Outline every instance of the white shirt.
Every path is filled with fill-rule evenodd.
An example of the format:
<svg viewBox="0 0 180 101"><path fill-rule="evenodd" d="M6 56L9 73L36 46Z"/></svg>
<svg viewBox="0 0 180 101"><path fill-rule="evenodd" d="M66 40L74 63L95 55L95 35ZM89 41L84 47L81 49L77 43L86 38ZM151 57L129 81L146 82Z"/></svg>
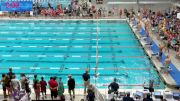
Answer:
<svg viewBox="0 0 180 101"><path fill-rule="evenodd" d="M16 89L20 88L20 83L18 79L13 79L11 80L12 86L15 90Z"/></svg>

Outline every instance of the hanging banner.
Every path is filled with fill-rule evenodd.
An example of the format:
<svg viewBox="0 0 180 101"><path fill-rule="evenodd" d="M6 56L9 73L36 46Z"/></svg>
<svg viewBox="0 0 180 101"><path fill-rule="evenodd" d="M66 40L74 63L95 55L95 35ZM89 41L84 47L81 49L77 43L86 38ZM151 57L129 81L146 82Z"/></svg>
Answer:
<svg viewBox="0 0 180 101"><path fill-rule="evenodd" d="M1 11L16 12L14 11L19 12L32 11L33 2L31 1L3 1L0 3L1 5Z"/></svg>

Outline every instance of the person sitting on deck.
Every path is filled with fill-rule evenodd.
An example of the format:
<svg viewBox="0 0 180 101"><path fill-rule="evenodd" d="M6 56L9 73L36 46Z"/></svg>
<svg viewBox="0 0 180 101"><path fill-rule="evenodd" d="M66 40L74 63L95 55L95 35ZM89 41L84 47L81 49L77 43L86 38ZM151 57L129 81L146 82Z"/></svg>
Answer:
<svg viewBox="0 0 180 101"><path fill-rule="evenodd" d="M108 87L109 91L108 89L108 94L110 94L114 92L114 93L118 93L119 85L120 84L116 83L117 79L115 77L114 80Z"/></svg>

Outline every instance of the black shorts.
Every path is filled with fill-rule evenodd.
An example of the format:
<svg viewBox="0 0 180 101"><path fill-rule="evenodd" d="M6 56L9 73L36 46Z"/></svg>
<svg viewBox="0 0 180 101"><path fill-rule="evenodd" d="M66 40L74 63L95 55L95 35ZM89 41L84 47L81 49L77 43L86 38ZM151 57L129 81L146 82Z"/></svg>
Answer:
<svg viewBox="0 0 180 101"><path fill-rule="evenodd" d="M58 92L56 91L52 91L51 89L51 97L53 97L57 98Z"/></svg>
<svg viewBox="0 0 180 101"><path fill-rule="evenodd" d="M9 84L5 84L5 87L10 88L10 84L8 83Z"/></svg>
<svg viewBox="0 0 180 101"><path fill-rule="evenodd" d="M6 91L6 86L3 86L3 91Z"/></svg>

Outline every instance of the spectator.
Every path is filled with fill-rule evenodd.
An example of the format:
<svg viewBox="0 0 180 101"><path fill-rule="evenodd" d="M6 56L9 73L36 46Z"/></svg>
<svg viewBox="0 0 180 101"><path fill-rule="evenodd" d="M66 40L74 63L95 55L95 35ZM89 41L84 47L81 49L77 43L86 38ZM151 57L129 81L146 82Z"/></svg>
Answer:
<svg viewBox="0 0 180 101"><path fill-rule="evenodd" d="M87 101L95 101L95 93L92 87L88 88L87 93L87 97L86 95Z"/></svg>
<svg viewBox="0 0 180 101"><path fill-rule="evenodd" d="M34 76L33 83L34 93L35 91L36 84L34 83L37 83L39 81L36 74Z"/></svg>
<svg viewBox="0 0 180 101"><path fill-rule="evenodd" d="M154 99L150 98L150 94L147 94L147 97L142 100L145 101L154 101L152 100Z"/></svg>
<svg viewBox="0 0 180 101"><path fill-rule="evenodd" d="M68 89L70 96L71 101L72 99L71 90L73 93L73 98L75 98L75 89L74 91L75 87L75 81L72 77L72 75L69 75L68 78L69 78L68 83Z"/></svg>
<svg viewBox="0 0 180 101"><path fill-rule="evenodd" d="M86 88L89 86L90 82L90 75L88 74L88 70L86 70L86 72L82 75L84 82L84 94L86 94Z"/></svg>
<svg viewBox="0 0 180 101"><path fill-rule="evenodd" d="M35 84L34 90L35 88L36 100L39 100L40 98L40 92L41 88L40 90L41 86L39 81L35 81L34 86Z"/></svg>
<svg viewBox="0 0 180 101"><path fill-rule="evenodd" d="M11 82L11 80L8 75L4 77L6 78L5 79L4 82L5 80L5 85L8 92L8 96L10 97L12 93L12 89L10 84Z"/></svg>
<svg viewBox="0 0 180 101"><path fill-rule="evenodd" d="M123 101L134 101L134 99L130 97L130 93L127 93L127 95L123 97Z"/></svg>
<svg viewBox="0 0 180 101"><path fill-rule="evenodd" d="M11 84L13 93L14 100L17 101L19 100L20 87L20 83L18 79L17 80L15 75L13 75L11 80Z"/></svg>
<svg viewBox="0 0 180 101"><path fill-rule="evenodd" d="M25 74L22 73L21 76L21 81L20 79L21 85L21 89L25 90L25 81L26 79Z"/></svg>
<svg viewBox="0 0 180 101"><path fill-rule="evenodd" d="M64 85L62 81L62 78L60 76L59 80L58 93L58 95L60 99L60 101L62 97L64 92Z"/></svg>
<svg viewBox="0 0 180 101"><path fill-rule="evenodd" d="M7 74L7 78L6 78L8 82L7 83L6 87L8 91L8 96L11 96L12 92L12 89L10 84L11 82L11 78L12 80L13 75L15 75L12 70L12 68L9 68L9 72Z"/></svg>
<svg viewBox="0 0 180 101"><path fill-rule="evenodd" d="M20 92L20 83L18 79L17 80L15 75L13 75L11 80L11 84L13 91L15 90L19 90Z"/></svg>
<svg viewBox="0 0 180 101"><path fill-rule="evenodd" d="M56 100L57 96L57 92L58 94L57 90L58 84L55 77L53 77L55 78L51 77L49 83L50 90L51 92L51 97L53 101L54 97Z"/></svg>
<svg viewBox="0 0 180 101"><path fill-rule="evenodd" d="M5 74L2 74L2 79L1 80L3 91L4 100L7 96L6 93L6 84L5 80L6 76Z"/></svg>
<svg viewBox="0 0 180 101"><path fill-rule="evenodd" d="M113 92L114 93L118 93L119 85L119 84L115 82L117 81L116 78L114 78L114 82L111 83L108 87L109 91L108 89L108 94L111 94Z"/></svg>
<svg viewBox="0 0 180 101"><path fill-rule="evenodd" d="M9 76L10 80L11 80L13 75L16 75L12 72L12 68L9 68L9 71L7 75Z"/></svg>
<svg viewBox="0 0 180 101"><path fill-rule="evenodd" d="M42 97L44 100L44 93L45 95L45 99L46 97L46 88L47 84L43 77L41 77L40 86L41 84L41 92L43 97Z"/></svg>
<svg viewBox="0 0 180 101"><path fill-rule="evenodd" d="M149 80L149 87L144 87L144 89L149 89L149 91L152 95L152 92L154 92L154 80Z"/></svg>
<svg viewBox="0 0 180 101"><path fill-rule="evenodd" d="M29 78L26 78L25 81L25 90L28 95L28 99L30 100L31 88L30 90L29 83L30 83Z"/></svg>

